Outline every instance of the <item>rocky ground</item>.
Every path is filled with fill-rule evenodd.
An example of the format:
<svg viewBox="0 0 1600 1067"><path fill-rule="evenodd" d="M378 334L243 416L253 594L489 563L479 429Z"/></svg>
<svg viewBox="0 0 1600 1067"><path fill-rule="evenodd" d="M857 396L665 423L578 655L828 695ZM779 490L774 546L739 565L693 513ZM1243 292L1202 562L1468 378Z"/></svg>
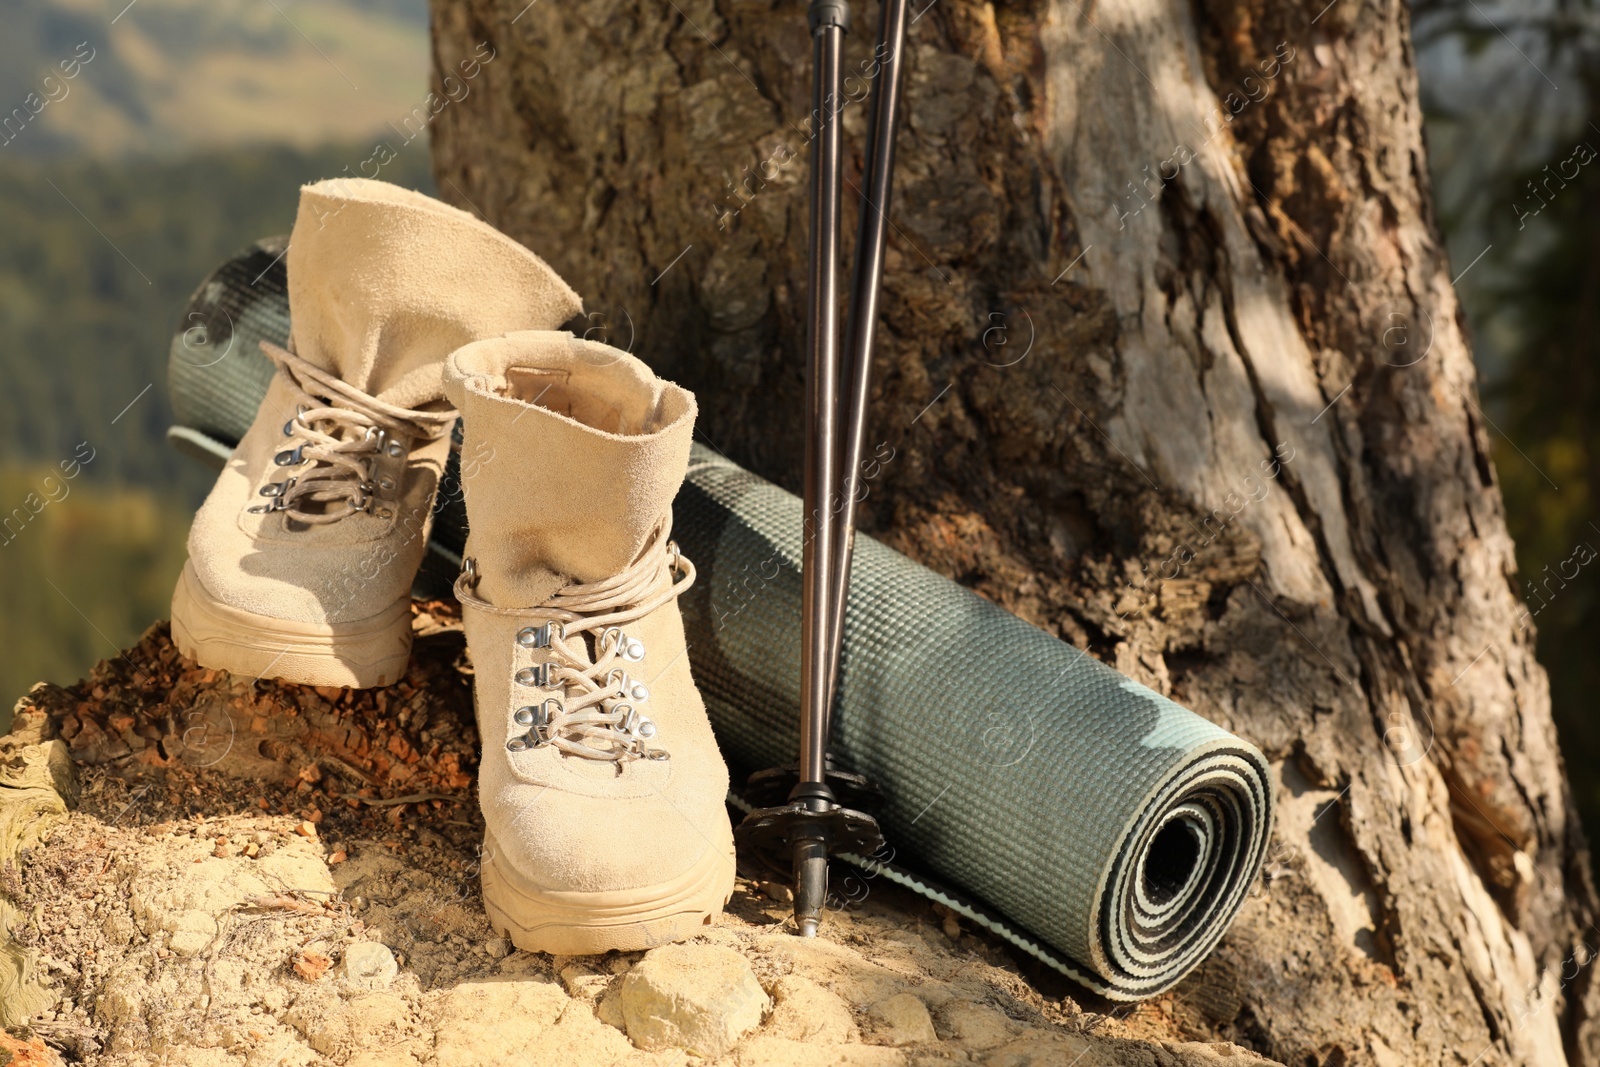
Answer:
<svg viewBox="0 0 1600 1067"><path fill-rule="evenodd" d="M0 1067L78 1062L119 1067L160 1063L215 1067L321 1064L787 1065L981 1063L992 1067L1129 1065L1258 1067L1269 1062L1236 1046L1185 1041L1183 991L1133 1007L1099 1002L918 898L878 883L850 908L830 915L818 940L793 937L786 887L742 878L725 914L691 943L574 959L516 951L490 928L478 899L475 856L482 828L472 791L475 756L468 669L457 624L446 604L419 606L416 650L407 680L384 691L350 692L234 678L183 661L160 626L74 688L39 685L19 703L11 735L0 739L0 1025Z"/></svg>

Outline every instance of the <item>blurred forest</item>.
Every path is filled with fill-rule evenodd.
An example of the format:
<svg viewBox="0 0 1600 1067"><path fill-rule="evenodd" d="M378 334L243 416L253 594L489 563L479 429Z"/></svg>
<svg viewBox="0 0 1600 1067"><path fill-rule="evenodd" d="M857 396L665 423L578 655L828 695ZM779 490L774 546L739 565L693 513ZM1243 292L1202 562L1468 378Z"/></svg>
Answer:
<svg viewBox="0 0 1600 1067"><path fill-rule="evenodd" d="M299 184L351 168L426 95L428 54L424 0L346 0L259 5L236 0L122 0L20 0L0 44L0 114L12 109L86 42L91 53L62 95L0 146L0 515L35 500L38 516L0 536L0 583L14 606L0 616L0 718L33 680L71 681L165 614L190 515L211 479L164 445L166 351L186 296L221 258L255 238L289 230ZM1481 393L1522 573L1517 578L1549 677L1573 787L1588 827L1600 827L1600 727L1585 700L1600 684L1600 661L1584 643L1600 623L1600 470L1600 330L1600 16L1591 0L1540 0L1514 8L1473 0L1422 0L1412 8L1436 211L1446 233L1482 377ZM383 171L384 179L432 191L426 148L420 138ZM1431 324L1395 323L1391 347L1403 359L1426 359ZM60 465L93 452L69 480Z"/></svg>

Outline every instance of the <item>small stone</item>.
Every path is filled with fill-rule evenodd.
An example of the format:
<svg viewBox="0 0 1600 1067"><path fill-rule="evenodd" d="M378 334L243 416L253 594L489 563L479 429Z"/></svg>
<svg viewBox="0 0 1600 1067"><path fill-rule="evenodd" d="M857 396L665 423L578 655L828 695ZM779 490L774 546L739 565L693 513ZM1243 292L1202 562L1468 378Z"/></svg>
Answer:
<svg viewBox="0 0 1600 1067"><path fill-rule="evenodd" d="M260 846L253 842L245 847L244 852L247 857L254 858L258 856L260 852Z"/></svg>
<svg viewBox="0 0 1600 1067"><path fill-rule="evenodd" d="M309 821L302 821L295 829L296 833L304 837L313 838L317 835L316 827Z"/></svg>
<svg viewBox="0 0 1600 1067"><path fill-rule="evenodd" d="M1000 1011L984 1005L953 999L940 1009L939 1029L948 1038L958 1042L965 1047L981 1051L1004 1044L1011 1039L1016 1028L1014 1023Z"/></svg>
<svg viewBox="0 0 1600 1067"><path fill-rule="evenodd" d="M600 974L585 966L575 964L560 969L560 978L564 989L568 996L578 999L593 1001L597 1000L611 981L610 976Z"/></svg>
<svg viewBox="0 0 1600 1067"><path fill-rule="evenodd" d="M909 993L899 993L871 1006L869 1013L877 1023L876 1035L884 1043L895 1046L929 1043L939 1040L928 1009L920 999Z"/></svg>
<svg viewBox="0 0 1600 1067"><path fill-rule="evenodd" d="M961 933L961 928L955 912L947 912L943 918L942 929L947 938L953 941L959 940Z"/></svg>
<svg viewBox="0 0 1600 1067"><path fill-rule="evenodd" d="M775 1006L764 1031L770 1036L822 1044L843 1044L851 1040L855 1028L853 1015L844 1000L815 981L797 974L778 978L772 989Z"/></svg>
<svg viewBox="0 0 1600 1067"><path fill-rule="evenodd" d="M744 956L730 948L711 945L674 944L653 949L623 978L620 997L627 1034L636 1046L647 1051L679 1047L709 1060L726 1053L744 1034L759 1025L770 1003Z"/></svg>
<svg viewBox="0 0 1600 1067"><path fill-rule="evenodd" d="M331 865L339 864L345 862L348 858L346 851L341 849L332 853L328 858L327 862Z"/></svg>
<svg viewBox="0 0 1600 1067"><path fill-rule="evenodd" d="M488 940L484 945L484 949L491 958L502 959L509 955L512 950L512 946L508 939L496 937Z"/></svg>
<svg viewBox="0 0 1600 1067"><path fill-rule="evenodd" d="M793 890L787 885L776 882L762 882L759 887L762 895L779 904L790 904L793 900Z"/></svg>
<svg viewBox="0 0 1600 1067"><path fill-rule="evenodd" d="M347 946L344 951L343 967L346 978L359 988L376 989L388 986L398 976L398 963L392 951L385 945L375 942L359 942Z"/></svg>

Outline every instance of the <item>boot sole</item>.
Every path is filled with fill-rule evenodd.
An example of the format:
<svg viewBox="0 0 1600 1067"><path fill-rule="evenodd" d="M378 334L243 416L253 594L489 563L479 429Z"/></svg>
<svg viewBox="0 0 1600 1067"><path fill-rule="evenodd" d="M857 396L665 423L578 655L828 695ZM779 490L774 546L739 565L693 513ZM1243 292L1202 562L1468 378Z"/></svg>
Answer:
<svg viewBox="0 0 1600 1067"><path fill-rule="evenodd" d="M186 562L172 599L171 637L181 653L202 666L245 676L266 677L299 684L365 689L389 685L403 677L409 658L412 634L409 596L379 615L349 623L307 623L262 616L220 602L205 589L194 570L192 560Z"/></svg>
<svg viewBox="0 0 1600 1067"><path fill-rule="evenodd" d="M731 842L726 853L711 851L692 870L669 882L627 890L593 892L537 890L508 866L496 861L501 853L492 836L486 833L481 875L484 904L492 926L520 949L557 955L597 955L611 950L638 951L689 938L705 930L732 895L735 863Z"/></svg>

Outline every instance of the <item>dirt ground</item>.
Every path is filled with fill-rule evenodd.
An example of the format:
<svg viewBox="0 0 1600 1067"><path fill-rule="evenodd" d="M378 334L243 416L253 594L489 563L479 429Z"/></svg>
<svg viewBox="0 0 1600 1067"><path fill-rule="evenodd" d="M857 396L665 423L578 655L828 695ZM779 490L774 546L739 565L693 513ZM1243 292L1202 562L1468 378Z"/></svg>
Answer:
<svg viewBox="0 0 1600 1067"><path fill-rule="evenodd" d="M787 887L741 877L726 913L686 946L572 959L517 951L491 929L478 899L477 858L482 826L473 790L476 755L467 664L457 622L443 604L418 608L416 649L407 679L388 690L351 692L234 678L183 661L160 626L74 688L39 685L19 704L12 734L0 741L0 928L0 1065L76 1063L122 1067L160 1063L216 1067L319 1064L771 1065L980 1063L994 1066L1267 1064L1240 1047L1186 1041L1184 991L1133 1006L1104 1003L926 901L879 882L847 909L831 913L816 941L793 936Z"/></svg>

